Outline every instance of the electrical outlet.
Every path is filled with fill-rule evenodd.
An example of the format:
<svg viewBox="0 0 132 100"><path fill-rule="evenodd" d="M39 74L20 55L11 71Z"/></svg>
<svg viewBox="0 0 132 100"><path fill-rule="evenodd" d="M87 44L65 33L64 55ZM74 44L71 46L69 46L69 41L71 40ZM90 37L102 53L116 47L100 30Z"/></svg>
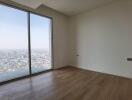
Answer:
<svg viewBox="0 0 132 100"><path fill-rule="evenodd" d="M79 56L79 54L76 54L76 56Z"/></svg>
<svg viewBox="0 0 132 100"><path fill-rule="evenodd" d="M127 61L132 61L132 58L127 58Z"/></svg>

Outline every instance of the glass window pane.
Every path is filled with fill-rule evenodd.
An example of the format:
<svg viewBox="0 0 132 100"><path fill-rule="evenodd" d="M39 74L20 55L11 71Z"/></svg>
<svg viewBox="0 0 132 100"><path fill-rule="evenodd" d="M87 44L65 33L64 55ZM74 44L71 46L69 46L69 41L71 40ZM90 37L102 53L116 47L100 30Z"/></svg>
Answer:
<svg viewBox="0 0 132 100"><path fill-rule="evenodd" d="M6 81L9 80L23 76L27 75L29 74L28 57L28 37L27 20L27 12L26 12L12 8L2 5L0 5L0 82Z"/></svg>
<svg viewBox="0 0 132 100"><path fill-rule="evenodd" d="M43 71L49 69L51 69L51 57L50 42L51 24L51 20L47 18L43 17L33 14L30 15L31 21L30 20L31 24L31 61L32 73L35 73Z"/></svg>

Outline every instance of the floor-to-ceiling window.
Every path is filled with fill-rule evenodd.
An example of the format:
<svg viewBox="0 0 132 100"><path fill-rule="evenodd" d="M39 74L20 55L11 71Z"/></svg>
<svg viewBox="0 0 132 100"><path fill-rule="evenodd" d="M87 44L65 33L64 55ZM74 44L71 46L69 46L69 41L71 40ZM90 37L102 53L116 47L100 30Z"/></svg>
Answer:
<svg viewBox="0 0 132 100"><path fill-rule="evenodd" d="M51 69L51 19L46 17L44 17L21 10L3 5L0 4L0 83L6 81L21 77L40 72L50 69Z"/></svg>
<svg viewBox="0 0 132 100"><path fill-rule="evenodd" d="M27 18L27 12L22 11L12 8L7 7L2 5L0 5L0 82L8 80L19 77L24 76L29 74L28 57L28 40Z"/></svg>
<svg viewBox="0 0 132 100"><path fill-rule="evenodd" d="M49 34L51 31L51 23L50 19L42 17L43 16L39 16L34 14L30 14L30 23L31 23L30 25L31 29L30 27L31 31L31 61L32 73L36 73L44 70L52 68L51 67L51 62L50 58L51 60L50 43L50 34Z"/></svg>

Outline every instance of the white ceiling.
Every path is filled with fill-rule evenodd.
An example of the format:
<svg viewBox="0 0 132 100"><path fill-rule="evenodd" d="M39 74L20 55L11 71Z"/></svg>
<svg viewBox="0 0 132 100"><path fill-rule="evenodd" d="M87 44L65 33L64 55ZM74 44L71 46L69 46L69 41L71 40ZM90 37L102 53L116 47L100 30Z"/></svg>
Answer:
<svg viewBox="0 0 132 100"><path fill-rule="evenodd" d="M92 9L96 7L110 3L113 1L117 1L115 0L11 0L16 2L24 5L35 9L39 7L39 6L43 4L44 5L56 10L67 15L71 16L85 11L88 10Z"/></svg>

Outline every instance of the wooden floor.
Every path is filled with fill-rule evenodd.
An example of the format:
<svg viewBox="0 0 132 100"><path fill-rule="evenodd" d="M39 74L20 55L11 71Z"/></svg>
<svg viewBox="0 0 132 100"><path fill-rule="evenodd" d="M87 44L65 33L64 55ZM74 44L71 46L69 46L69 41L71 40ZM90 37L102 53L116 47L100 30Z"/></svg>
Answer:
<svg viewBox="0 0 132 100"><path fill-rule="evenodd" d="M130 79L123 78L105 74L89 71L77 69L72 67L67 67L69 68L63 68L59 70L52 71L30 78L25 79L15 82L11 83L6 85L0 86L0 100L132 100L132 80Z"/></svg>

